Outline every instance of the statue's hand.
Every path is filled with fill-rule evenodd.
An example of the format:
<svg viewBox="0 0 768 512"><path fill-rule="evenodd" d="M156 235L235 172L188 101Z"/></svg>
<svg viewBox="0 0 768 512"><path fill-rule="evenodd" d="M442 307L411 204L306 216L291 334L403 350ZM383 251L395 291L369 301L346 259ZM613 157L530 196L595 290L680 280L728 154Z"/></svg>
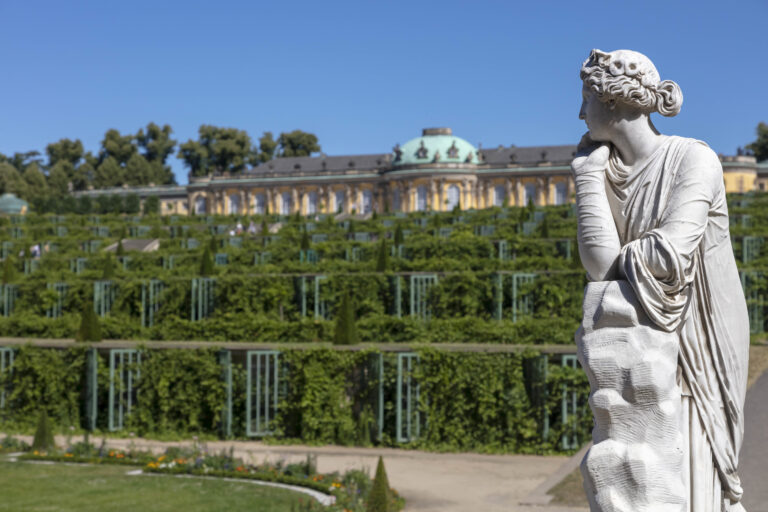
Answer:
<svg viewBox="0 0 768 512"><path fill-rule="evenodd" d="M572 171L577 178L586 174L602 173L606 170L610 153L610 149L608 145L594 142L587 133L582 138L577 148L577 154L571 164Z"/></svg>

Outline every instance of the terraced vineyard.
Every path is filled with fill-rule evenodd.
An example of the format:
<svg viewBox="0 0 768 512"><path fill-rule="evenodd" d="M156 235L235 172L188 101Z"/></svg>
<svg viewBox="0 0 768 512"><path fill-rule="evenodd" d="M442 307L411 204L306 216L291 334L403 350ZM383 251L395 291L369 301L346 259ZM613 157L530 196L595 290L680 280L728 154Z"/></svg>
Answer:
<svg viewBox="0 0 768 512"><path fill-rule="evenodd" d="M576 223L572 206L537 209L500 208L449 213L382 216L377 218L217 217L34 216L5 219L2 225L3 286L0 295L0 329L8 337L0 349L0 428L28 430L43 406L61 427L180 436L196 433L229 437L268 437L314 443L407 445L429 449L532 452L572 451L588 438L591 422L586 403L588 387L574 355L573 335L578 325L585 277L575 243ZM732 236L749 304L752 331L758 336L765 330L766 252L761 248L768 229L767 198L759 195L731 197ZM83 310L94 307L105 341L88 345L37 339L35 347L22 344L25 338L73 338ZM362 345L331 346L341 296L351 294L354 320ZM137 240L160 240L156 252L104 250L117 243L129 249Z"/></svg>

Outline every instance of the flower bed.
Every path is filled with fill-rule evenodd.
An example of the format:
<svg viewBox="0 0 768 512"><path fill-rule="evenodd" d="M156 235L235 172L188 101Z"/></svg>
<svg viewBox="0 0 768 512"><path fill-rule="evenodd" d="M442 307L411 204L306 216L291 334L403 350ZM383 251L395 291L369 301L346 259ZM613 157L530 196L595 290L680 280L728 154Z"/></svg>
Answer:
<svg viewBox="0 0 768 512"><path fill-rule="evenodd" d="M113 464L131 466L142 466L145 473L244 479L283 484L311 489L335 497L335 503L326 507L313 500L302 501L302 511L323 510L333 512L365 512L368 496L372 488L372 479L365 471L351 470L343 474L335 473L321 474L316 471L315 458L308 455L305 461L297 463L287 463L280 461L274 463L248 464L230 454L210 454L198 449L169 448L164 455L156 456L149 452L133 450L113 450L102 447L98 448L88 443L77 443L62 451L31 451L20 456L19 460L98 464ZM394 489L390 489L390 510L397 512L404 508L405 502Z"/></svg>

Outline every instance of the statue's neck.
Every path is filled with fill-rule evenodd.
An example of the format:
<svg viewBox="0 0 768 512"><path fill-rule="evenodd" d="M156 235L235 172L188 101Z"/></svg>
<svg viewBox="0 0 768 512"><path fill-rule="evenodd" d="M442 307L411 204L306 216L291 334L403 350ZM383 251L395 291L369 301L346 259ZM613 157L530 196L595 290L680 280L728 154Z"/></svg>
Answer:
<svg viewBox="0 0 768 512"><path fill-rule="evenodd" d="M664 137L655 128L648 117L642 116L636 119L624 121L616 125L610 141L615 147L623 164L630 167L634 166L639 162L643 162L654 153L657 148L663 143Z"/></svg>

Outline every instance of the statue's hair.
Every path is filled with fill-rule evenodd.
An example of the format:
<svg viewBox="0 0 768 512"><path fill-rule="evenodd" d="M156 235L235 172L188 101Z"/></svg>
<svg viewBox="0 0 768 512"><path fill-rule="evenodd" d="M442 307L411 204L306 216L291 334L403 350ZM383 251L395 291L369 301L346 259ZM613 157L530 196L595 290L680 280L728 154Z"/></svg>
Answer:
<svg viewBox="0 0 768 512"><path fill-rule="evenodd" d="M670 80L661 81L654 65L646 56L634 51L620 50L608 53L595 49L581 67L580 76L586 86L603 102L614 100L637 108L647 114L657 112L665 116L674 116L680 111L683 100L682 92L678 84Z"/></svg>

